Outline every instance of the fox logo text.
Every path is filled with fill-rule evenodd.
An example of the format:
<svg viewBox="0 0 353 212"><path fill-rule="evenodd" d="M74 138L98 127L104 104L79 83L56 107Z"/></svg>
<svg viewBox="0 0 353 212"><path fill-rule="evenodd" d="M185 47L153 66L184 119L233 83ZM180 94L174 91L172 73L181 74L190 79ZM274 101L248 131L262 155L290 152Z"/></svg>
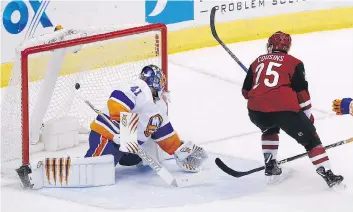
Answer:
<svg viewBox="0 0 353 212"><path fill-rule="evenodd" d="M4 10L3 15L3 25L7 32L11 34L20 34L25 28L29 21L30 23L28 30L26 34L33 35L40 22L43 27L52 27L53 25L47 15L45 11L50 1L46 0L42 0L41 2L37 0L32 0L28 1L34 13L33 17L29 18L29 10L25 2L20 0L13 0L7 4Z"/></svg>
<svg viewBox="0 0 353 212"><path fill-rule="evenodd" d="M170 24L177 23L185 21L194 20L194 0L185 0L181 1L169 0L145 0L145 12L146 22L151 23L159 23Z"/></svg>
<svg viewBox="0 0 353 212"><path fill-rule="evenodd" d="M144 132L145 136L148 137L152 135L157 129L161 127L163 121L163 117L162 119L161 115L158 114L153 116L149 119L149 121L145 131Z"/></svg>

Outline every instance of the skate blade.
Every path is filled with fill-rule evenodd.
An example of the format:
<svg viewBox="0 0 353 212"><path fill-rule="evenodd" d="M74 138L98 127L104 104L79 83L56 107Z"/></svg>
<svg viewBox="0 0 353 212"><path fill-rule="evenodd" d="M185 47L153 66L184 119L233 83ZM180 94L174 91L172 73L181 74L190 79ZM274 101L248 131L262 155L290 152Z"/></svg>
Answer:
<svg viewBox="0 0 353 212"><path fill-rule="evenodd" d="M276 185L281 183L291 177L293 173L293 170L291 169L283 169L282 167L282 173L279 175L265 176L266 184L269 185Z"/></svg>
<svg viewBox="0 0 353 212"><path fill-rule="evenodd" d="M343 191L347 189L348 187L345 183L341 182L341 183L336 184L331 187L331 189L335 190L336 191Z"/></svg>

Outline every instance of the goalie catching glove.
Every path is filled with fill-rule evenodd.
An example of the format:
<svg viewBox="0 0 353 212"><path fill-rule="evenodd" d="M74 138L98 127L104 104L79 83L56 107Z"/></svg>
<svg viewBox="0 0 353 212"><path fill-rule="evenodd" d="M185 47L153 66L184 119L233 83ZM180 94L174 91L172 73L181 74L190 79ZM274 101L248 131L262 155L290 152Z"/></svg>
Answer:
<svg viewBox="0 0 353 212"><path fill-rule="evenodd" d="M184 143L175 151L174 156L175 156L177 165L183 169L188 172L197 172L201 171L203 167L202 166L203 162L209 157L203 148L196 145L189 141L185 143Z"/></svg>
<svg viewBox="0 0 353 212"><path fill-rule="evenodd" d="M172 140L164 140L164 144L173 144L175 149L168 152L170 155L174 155L177 165L185 171L190 172L198 172L202 170L202 165L203 161L207 158L207 154L202 147L196 145L189 141L187 142L180 141L178 136L176 141ZM120 145L119 151L124 152L136 154L140 148L144 149L146 151L145 147L140 146L140 143L144 143L155 142L152 138L145 142L138 142L138 131L136 130L138 127L138 120L140 120L139 115L135 113L131 113L121 112L121 116L120 133L115 135L113 141ZM147 152L151 153L149 149ZM156 143L160 144L158 141ZM155 132L158 133L158 131ZM156 155L153 156L156 157Z"/></svg>
<svg viewBox="0 0 353 212"><path fill-rule="evenodd" d="M349 114L353 115L353 103L352 98L344 98L342 99L337 99L333 101L333 106L332 104L333 109L332 109L335 113L336 111L336 115L342 115Z"/></svg>

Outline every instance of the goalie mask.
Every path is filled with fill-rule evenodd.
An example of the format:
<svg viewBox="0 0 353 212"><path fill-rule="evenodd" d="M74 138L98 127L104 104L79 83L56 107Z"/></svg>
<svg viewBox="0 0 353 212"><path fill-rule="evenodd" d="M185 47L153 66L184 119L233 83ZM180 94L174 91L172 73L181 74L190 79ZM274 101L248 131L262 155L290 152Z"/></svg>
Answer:
<svg viewBox="0 0 353 212"><path fill-rule="evenodd" d="M161 69L157 66L153 65L148 65L143 68L140 75L140 79L141 79L146 82L149 87L154 89L156 92L154 95L154 97L159 98L164 89L166 82L166 78L164 74Z"/></svg>

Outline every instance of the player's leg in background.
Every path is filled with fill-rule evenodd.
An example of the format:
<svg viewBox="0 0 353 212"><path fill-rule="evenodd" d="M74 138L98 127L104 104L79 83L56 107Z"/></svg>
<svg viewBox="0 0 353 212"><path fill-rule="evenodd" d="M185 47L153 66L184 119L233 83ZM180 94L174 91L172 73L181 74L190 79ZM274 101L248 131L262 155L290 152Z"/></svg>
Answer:
<svg viewBox="0 0 353 212"><path fill-rule="evenodd" d="M277 155L279 144L279 136L280 128L278 127L271 127L273 128L269 128L262 131L262 135L261 139L262 143L262 150L264 155L266 155L268 153L272 155L272 159L277 159Z"/></svg>
<svg viewBox="0 0 353 212"><path fill-rule="evenodd" d="M107 155L109 154L114 156L114 161L116 166L119 162L120 165L129 166L135 165L141 162L141 158L134 154L122 152L118 150L120 146L112 141L108 140L107 138L103 137L98 133L91 131L89 137L89 148L86 153L85 157L95 157L103 155Z"/></svg>
<svg viewBox="0 0 353 212"><path fill-rule="evenodd" d="M343 176L337 176L332 173L328 155L327 154L317 133L314 125L304 112L295 112L286 111L282 112L277 112L275 118L277 123L280 127L283 130L300 144L304 146L308 153L308 155L316 169L319 175L323 177L330 187L335 184L339 183L343 180Z"/></svg>
<svg viewBox="0 0 353 212"><path fill-rule="evenodd" d="M325 152L325 150L321 145L321 141L317 133L316 134L316 129L312 122L307 117L304 112L298 112L285 111L283 112L278 112L276 115L276 120L281 129L285 131L287 134L293 138L300 144L309 152L309 156L315 166L316 164L317 168L323 165L326 169L330 169L328 161L329 160Z"/></svg>
<svg viewBox="0 0 353 212"><path fill-rule="evenodd" d="M274 175L281 175L282 171L277 164L277 155L279 144L279 136L280 128L275 125L272 113L253 111L249 110L249 115L250 119L257 127L261 129L262 133L261 140L266 169L265 170L265 175L269 176Z"/></svg>

